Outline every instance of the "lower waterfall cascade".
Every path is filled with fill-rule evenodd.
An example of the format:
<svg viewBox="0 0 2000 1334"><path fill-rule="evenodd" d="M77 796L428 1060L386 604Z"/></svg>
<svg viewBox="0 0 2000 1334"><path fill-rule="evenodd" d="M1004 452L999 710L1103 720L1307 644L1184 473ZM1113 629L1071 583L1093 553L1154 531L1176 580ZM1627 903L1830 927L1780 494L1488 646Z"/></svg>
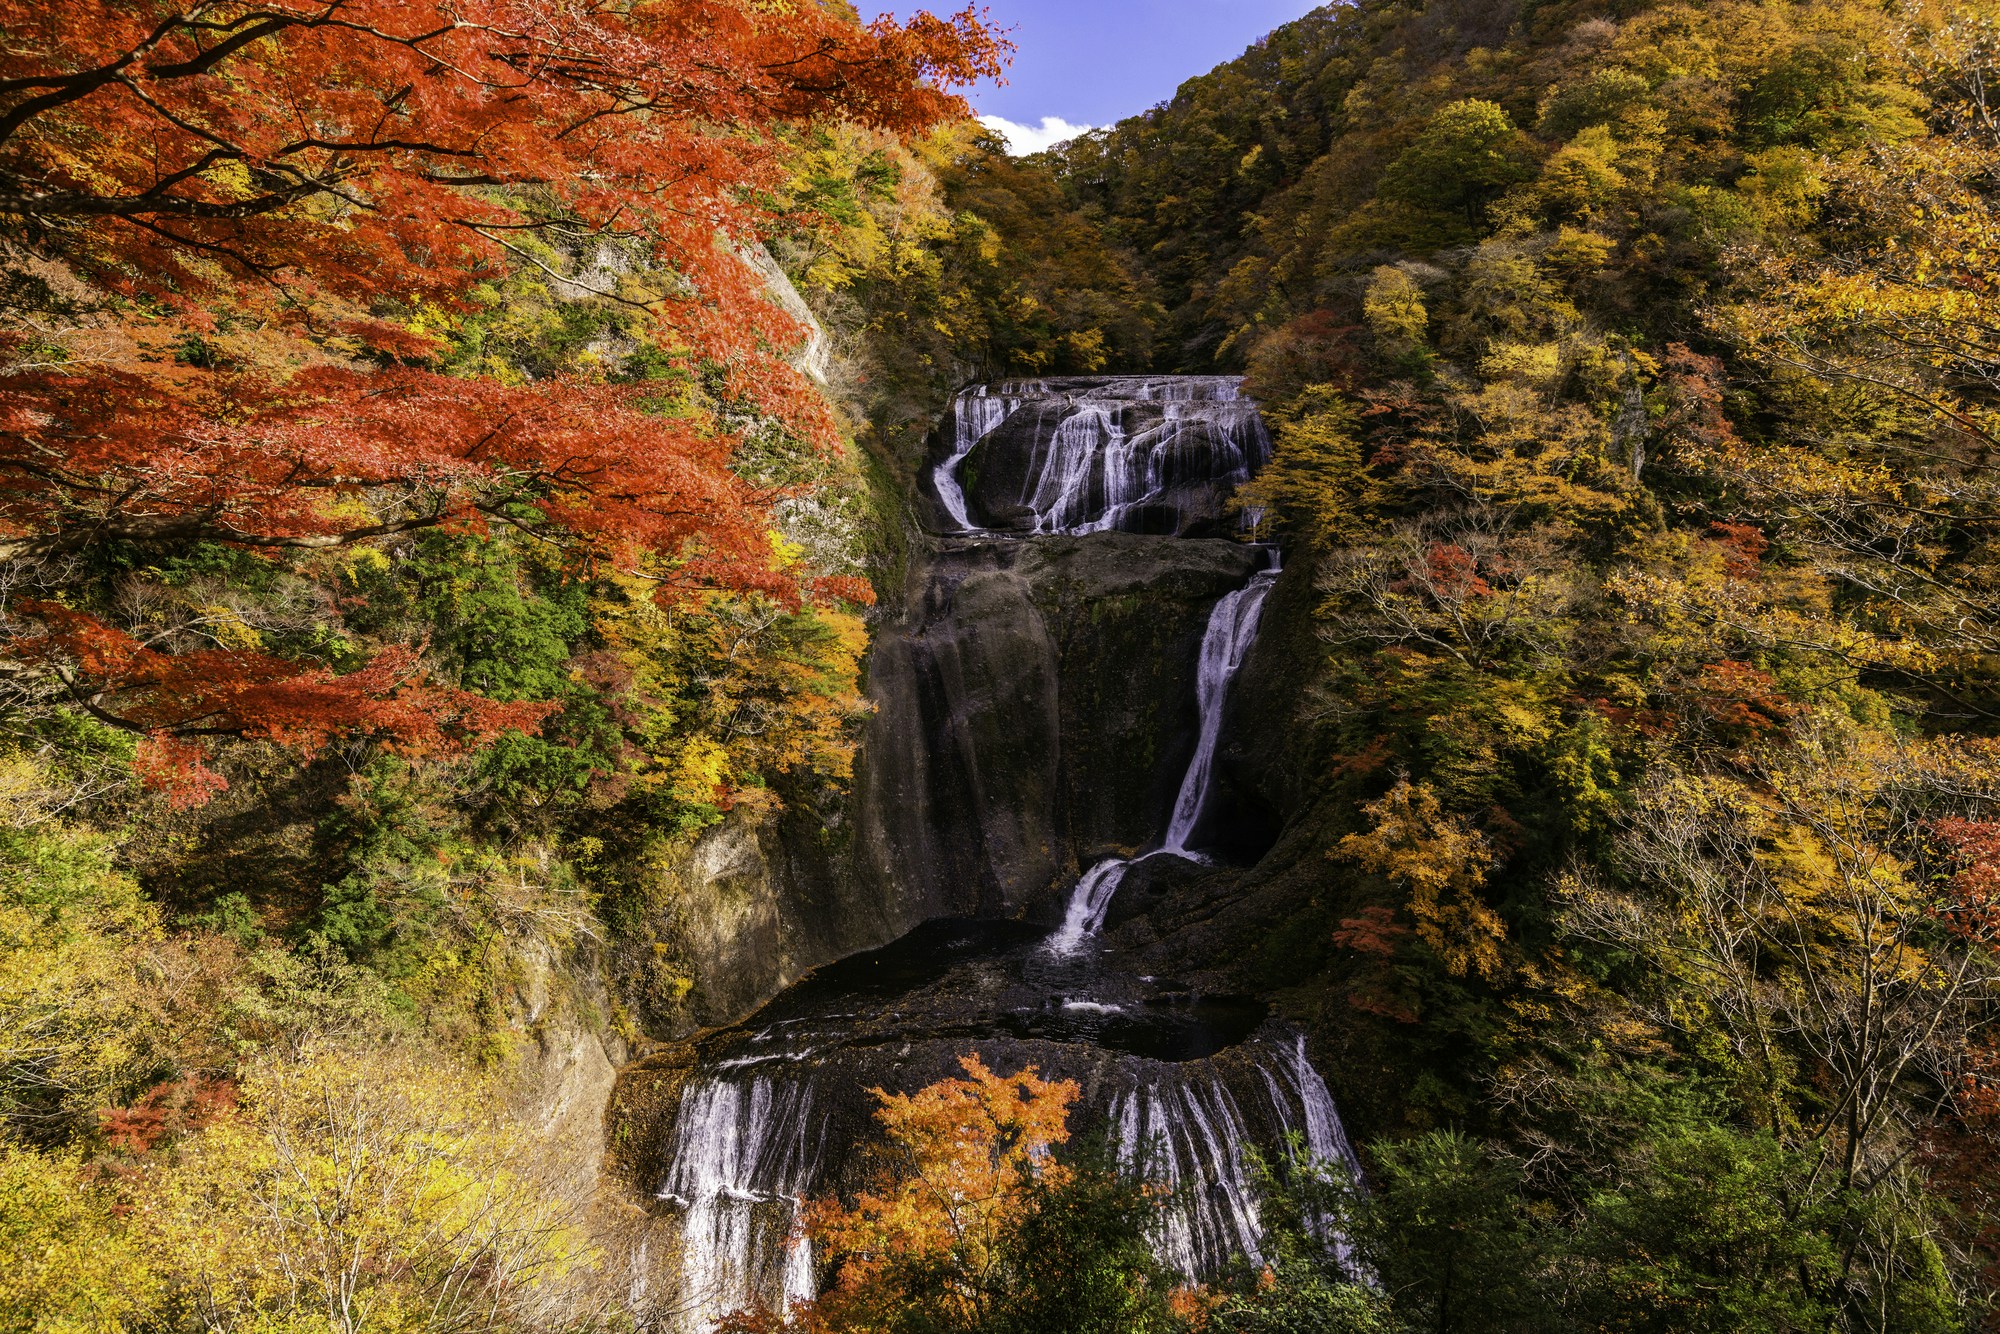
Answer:
<svg viewBox="0 0 2000 1334"><path fill-rule="evenodd" d="M1204 868L1203 824L1227 820L1210 807L1231 684L1249 656L1281 562L1269 547L1265 566L1210 607L1197 652L1193 743L1170 809L1135 856L1097 856L1069 888L1054 930L1014 919L936 919L892 943L813 971L741 1024L697 1040L695 1066L680 1088L659 1199L679 1219L682 1330L699 1334L746 1305L782 1310L813 1296L823 1278L800 1226L805 1200L851 1187L850 1162L873 1129L865 1088L913 1089L956 1072L955 1057L977 1049L997 1071L1034 1063L1046 1077L1075 1078L1086 1092L1072 1111L1072 1129L1106 1135L1123 1169L1174 1190L1153 1240L1161 1260L1192 1281L1218 1274L1235 1259L1263 1260L1262 1206L1245 1150L1299 1144L1312 1159L1358 1171L1329 1089L1307 1059L1305 1037L1252 998L1209 994L1120 965L1105 928L1120 889L1139 864L1161 858ZM1117 530L1147 507L1224 514L1227 495L1269 452L1257 410L1230 377L1106 377L981 385L958 395L931 479L945 543L1018 542ZM1030 461L1022 508L1000 529L979 526L984 506L961 485L962 470L1003 427ZM1164 551L1196 538L1174 522L1151 526Z"/></svg>
<svg viewBox="0 0 2000 1334"><path fill-rule="evenodd" d="M799 1231L805 1196L824 1150L823 1135L814 1136L811 1085L755 1075L743 1082L723 1075L689 1084L677 1119L672 1168L659 1196L682 1209L683 1283L681 1298L704 1327L756 1300L784 1309L815 1294L810 1244ZM756 1214L775 1210L776 1230Z"/></svg>

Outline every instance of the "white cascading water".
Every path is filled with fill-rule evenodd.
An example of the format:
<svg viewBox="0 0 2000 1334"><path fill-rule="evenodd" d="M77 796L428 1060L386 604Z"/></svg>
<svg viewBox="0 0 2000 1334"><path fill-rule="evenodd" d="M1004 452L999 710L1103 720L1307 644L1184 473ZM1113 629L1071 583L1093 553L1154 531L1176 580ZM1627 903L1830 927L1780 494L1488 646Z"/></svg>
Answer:
<svg viewBox="0 0 2000 1334"><path fill-rule="evenodd" d="M1102 496L1096 518L1087 517L1088 488L1081 489L1079 503L1042 519L1042 531L1080 533L1121 530L1133 514L1161 501L1177 487L1192 482L1208 482L1232 487L1248 480L1254 467L1268 454L1270 444L1255 404L1222 399L1227 406L1205 405L1199 417L1189 417L1186 400L1163 400L1163 421L1128 438L1120 431L1107 440L1098 459ZM1199 455L1207 460L1205 468L1190 468L1184 440L1191 435L1203 438L1208 448Z"/></svg>
<svg viewBox="0 0 2000 1334"><path fill-rule="evenodd" d="M757 1077L741 1083L716 1077L691 1083L683 1092L677 1118L671 1169L659 1196L682 1209L681 1296L684 1306L683 1328L698 1334L725 1316L759 1301L785 1308L816 1295L810 1244L799 1230L800 1213L821 1159L824 1122L815 1127L810 1084ZM778 1291L765 1291L775 1273Z"/></svg>
<svg viewBox="0 0 2000 1334"><path fill-rule="evenodd" d="M1248 585L1225 596L1212 612L1202 645L1198 676L1199 730L1197 750L1184 777L1162 852L1186 856L1187 846L1206 803L1211 782L1214 756L1230 684L1255 639L1265 599L1279 576L1278 553L1272 549L1272 567L1253 576Z"/></svg>
<svg viewBox="0 0 2000 1334"><path fill-rule="evenodd" d="M1279 573L1276 550L1272 551L1272 567L1255 575L1247 585L1224 596L1211 613L1200 650L1197 690L1199 725L1196 751L1180 786L1168 832L1161 847L1147 856L1164 854L1199 859L1187 846L1206 804L1213 773L1213 762L1231 681L1240 668L1256 635L1264 602ZM1050 937L1047 949L1055 955L1073 955L1102 929L1112 901L1134 859L1113 858L1099 863L1078 881L1067 906L1064 924Z"/></svg>
<svg viewBox="0 0 2000 1334"><path fill-rule="evenodd" d="M1101 931L1112 900L1133 860L1114 857L1101 862L1082 877L1072 894L1067 907L1065 921L1048 942L1048 950L1055 955L1070 955L1079 951L1085 941Z"/></svg>
<svg viewBox="0 0 2000 1334"><path fill-rule="evenodd" d="M971 387L955 399L953 451L933 470L933 488L957 532L977 533L959 475L961 465L982 440L1030 401L1061 416L1037 453L1021 502L1034 515L1034 534L1078 535L1122 529L1133 514L1161 501L1177 486L1206 483L1222 489L1244 482L1269 453L1270 442L1255 403L1240 396L1240 381L1231 377L1113 378L1066 391L1058 381L1017 381ZM1161 404L1162 420L1128 435L1122 403ZM1190 450L1189 439L1200 439L1203 448Z"/></svg>
<svg viewBox="0 0 2000 1334"><path fill-rule="evenodd" d="M1170 1190L1175 1196L1154 1237L1154 1250L1166 1264L1190 1279L1217 1272L1239 1254L1253 1262L1262 1259L1260 1207L1241 1149L1250 1141L1233 1095L1213 1074L1155 1084L1117 1095L1111 1110L1121 1166L1130 1172Z"/></svg>
<svg viewBox="0 0 2000 1334"><path fill-rule="evenodd" d="M1111 459L1126 447L1125 434L1118 406L1086 401L1077 403L1050 436L1025 502L1036 517L1035 532L1044 535L1086 531L1093 483L1101 468L1108 471Z"/></svg>
<svg viewBox="0 0 2000 1334"><path fill-rule="evenodd" d="M1304 1035L1296 1035L1293 1044L1284 1051L1280 1069L1296 1092L1302 1110L1302 1124L1294 1125L1286 1118L1286 1130L1299 1132L1309 1156L1317 1162L1340 1165L1358 1174L1359 1164L1344 1131L1336 1106L1324 1081L1308 1059ZM1290 1098L1279 1086L1278 1075L1267 1066L1260 1068L1270 1089L1274 1104L1283 1110Z"/></svg>
<svg viewBox="0 0 2000 1334"><path fill-rule="evenodd" d="M1306 1156L1315 1167L1343 1171L1356 1181L1361 1179L1361 1167L1348 1139L1329 1089L1307 1056L1304 1035L1296 1035L1293 1044L1284 1050L1277 1069L1266 1063L1258 1067L1286 1134L1301 1139ZM1331 1244L1343 1265L1350 1263L1350 1248L1327 1217L1315 1215L1306 1221L1314 1233ZM1296 1093L1301 1116L1295 1121L1289 1113L1292 1093Z"/></svg>
<svg viewBox="0 0 2000 1334"><path fill-rule="evenodd" d="M1210 1277L1239 1256L1254 1263L1264 1259L1259 1196L1242 1149L1252 1140L1237 1100L1214 1072L1166 1068L1160 1078L1116 1095L1111 1106L1111 1124L1121 1166L1173 1191L1176 1196L1160 1223L1153 1245L1163 1261L1190 1280ZM1303 1140L1304 1156L1316 1165L1359 1175L1359 1168L1326 1085L1307 1059L1303 1035L1294 1035L1289 1045L1257 1044L1255 1065L1268 1097L1270 1123ZM1312 1224L1345 1261L1348 1248L1322 1218Z"/></svg>
<svg viewBox="0 0 2000 1334"><path fill-rule="evenodd" d="M972 387L960 393L954 400L954 446L952 454L937 466L933 474L934 488L949 517L959 531L978 531L968 515L967 504L958 476L959 467L977 444L1000 425L1029 398L1042 396L1042 385L1038 380Z"/></svg>

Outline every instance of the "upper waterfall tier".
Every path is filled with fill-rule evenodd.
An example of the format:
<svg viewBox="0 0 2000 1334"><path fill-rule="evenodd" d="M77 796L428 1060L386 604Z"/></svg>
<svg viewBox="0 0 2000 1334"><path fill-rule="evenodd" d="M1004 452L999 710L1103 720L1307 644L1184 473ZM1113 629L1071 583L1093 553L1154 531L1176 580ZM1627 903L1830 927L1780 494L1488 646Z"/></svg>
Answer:
<svg viewBox="0 0 2000 1334"><path fill-rule="evenodd" d="M1270 443L1255 403L1243 397L1237 377L1175 376L1167 377L1076 377L1007 381L972 387L961 393L935 447L940 456L931 481L947 531L1021 535L1114 531L1181 535L1224 528L1227 496L1269 457Z"/></svg>

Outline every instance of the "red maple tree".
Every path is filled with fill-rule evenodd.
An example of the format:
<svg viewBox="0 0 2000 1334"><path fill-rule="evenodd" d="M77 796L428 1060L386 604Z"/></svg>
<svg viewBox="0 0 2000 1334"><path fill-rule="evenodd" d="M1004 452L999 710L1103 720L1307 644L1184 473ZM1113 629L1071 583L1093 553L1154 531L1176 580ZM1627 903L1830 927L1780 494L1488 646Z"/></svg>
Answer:
<svg viewBox="0 0 2000 1334"><path fill-rule="evenodd" d="M767 495L730 468L737 441L720 418L648 415L638 387L584 379L516 385L437 374L442 345L417 313L467 311L474 286L522 265L646 312L660 353L731 406L773 418L825 448L836 440L822 400L784 360L805 332L771 300L741 252L768 230L785 126L830 116L909 133L967 112L949 88L999 71L1006 48L973 10L864 24L845 3L775 5L749 0L9 0L0 6L0 227L19 239L12 261L89 293L80 344L53 346L31 319L0 322L0 558L63 556L99 543L218 542L260 551L345 545L438 525L515 522L603 561L652 556L671 586L751 588L793 599L812 590L770 560ZM425 683L407 652L346 674L251 652L164 655L84 613L43 603L16 605L9 630L15 655L58 673L72 696L106 720L148 735L150 767L188 779L200 768L189 738L237 733L309 745L357 732L419 747L462 743L535 718ZM220 318L265 340L255 365L215 365L175 352L214 331ZM606 245L643 262L650 279L638 296L587 274Z"/></svg>

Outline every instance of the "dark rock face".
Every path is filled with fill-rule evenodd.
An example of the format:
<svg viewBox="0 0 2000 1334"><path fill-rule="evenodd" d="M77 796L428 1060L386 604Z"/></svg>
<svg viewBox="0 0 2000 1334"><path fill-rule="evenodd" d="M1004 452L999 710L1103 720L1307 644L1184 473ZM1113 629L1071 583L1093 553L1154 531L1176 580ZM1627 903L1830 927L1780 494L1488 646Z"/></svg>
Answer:
<svg viewBox="0 0 2000 1334"><path fill-rule="evenodd" d="M921 576L904 617L879 637L871 667L871 693L879 709L868 728L858 782L858 869L908 910L910 925L928 916L1059 916L1059 896L1092 859L1111 849L1132 850L1156 835L1174 800L1179 774L1195 744L1194 679L1201 640L1211 606L1254 573L1262 557L1239 544L1104 534L1095 538L953 542Z"/></svg>
<svg viewBox="0 0 2000 1334"><path fill-rule="evenodd" d="M1256 570L1262 556L1238 543L1103 534L1085 538L951 540L913 571L903 613L879 627L869 665L869 697L878 710L866 724L853 792L831 803L822 794L786 793L788 809L776 825L756 831L734 820L707 832L670 869L679 943L698 982L686 1009L701 1026L732 1023L811 968L894 940L931 918L974 915L1060 921L1066 889L1100 856L1133 851L1157 835L1174 805L1177 779L1195 745L1197 659L1209 609Z"/></svg>
<svg viewBox="0 0 2000 1334"><path fill-rule="evenodd" d="M1230 490L1269 447L1256 411L1232 377L1076 377L981 386L961 394L933 437L934 463L913 502L918 515L948 535L911 554L904 594L876 631L867 691L877 711L866 726L851 794L785 790L786 814L761 830L734 820L709 832L661 875L677 912L671 934L697 983L685 1003L658 1019L659 1037L736 1020L815 966L894 940L930 918L972 915L1060 922L1067 889L1101 857L1130 854L1159 838L1198 734L1195 681L1207 617L1220 599L1246 582L1266 558L1237 541L1188 535L1220 527ZM1204 821L1200 836L1236 851L1239 830L1261 830L1260 784L1239 781L1228 808ZM1058 476L1064 449L1092 481L1047 512L994 498ZM1104 507L1109 458L1142 436L1142 476L1127 469L1121 509ZM1014 480L961 492L956 483L979 457ZM1077 421L1113 423L1108 436L1055 438ZM1010 506L1018 526L979 532L980 519ZM1087 535L1029 532L1075 518Z"/></svg>

